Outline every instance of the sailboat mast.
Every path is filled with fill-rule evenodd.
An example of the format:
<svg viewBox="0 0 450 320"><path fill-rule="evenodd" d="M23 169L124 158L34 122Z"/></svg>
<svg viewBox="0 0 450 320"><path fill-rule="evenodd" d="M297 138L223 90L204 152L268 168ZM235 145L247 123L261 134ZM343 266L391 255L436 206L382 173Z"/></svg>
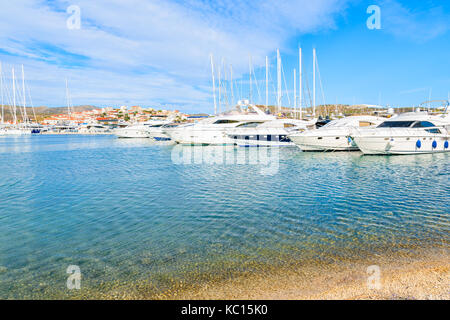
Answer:
<svg viewBox="0 0 450 320"><path fill-rule="evenodd" d="M219 64L218 73L218 87L219 85L218 92L218 96L219 94L218 101L219 113L221 113L221 67Z"/></svg>
<svg viewBox="0 0 450 320"><path fill-rule="evenodd" d="M233 79L232 64L230 64L230 81L231 97L231 106L234 107L234 96Z"/></svg>
<svg viewBox="0 0 450 320"><path fill-rule="evenodd" d="M228 90L227 86L228 80L227 75L227 71L226 64L224 59L222 59L222 66L224 74L224 85L225 103L225 111L228 110L229 104L228 94L227 90Z"/></svg>
<svg viewBox="0 0 450 320"><path fill-rule="evenodd" d="M299 51L299 119L302 119L302 49L300 46Z"/></svg>
<svg viewBox="0 0 450 320"><path fill-rule="evenodd" d="M65 81L66 91L66 98L67 108L69 119L70 121L70 111L69 98L68 85L68 81L66 77Z"/></svg>
<svg viewBox="0 0 450 320"><path fill-rule="evenodd" d="M296 118L297 106L297 101L296 84L296 70L295 67L293 71L294 81L294 119Z"/></svg>
<svg viewBox="0 0 450 320"><path fill-rule="evenodd" d="M313 117L315 117L316 113L316 50L314 47L313 52Z"/></svg>
<svg viewBox="0 0 450 320"><path fill-rule="evenodd" d="M252 62L251 55L249 55L249 87L249 102L252 103Z"/></svg>
<svg viewBox="0 0 450 320"><path fill-rule="evenodd" d="M28 123L28 118L26 108L26 99L25 84L24 67L22 63L22 80L23 98L23 102L24 118L24 122L27 123Z"/></svg>
<svg viewBox="0 0 450 320"><path fill-rule="evenodd" d="M213 90L214 108L214 113L216 116L217 112L217 108L216 95L215 82L214 65L213 55L211 53L210 57L211 63L212 82Z"/></svg>
<svg viewBox="0 0 450 320"><path fill-rule="evenodd" d="M16 102L16 98L15 81L15 74L14 67L12 68L12 72L13 90L13 113L14 123L16 126L17 122L17 117Z"/></svg>
<svg viewBox="0 0 450 320"><path fill-rule="evenodd" d="M2 112L2 123L4 123L4 101L3 84L3 75L2 64L0 61L0 86L1 94Z"/></svg>
<svg viewBox="0 0 450 320"><path fill-rule="evenodd" d="M277 49L277 108L279 113L281 109L281 68L281 61L279 49Z"/></svg>
<svg viewBox="0 0 450 320"><path fill-rule="evenodd" d="M266 55L266 98L265 96L266 107L268 107L268 79L269 69L268 58Z"/></svg>

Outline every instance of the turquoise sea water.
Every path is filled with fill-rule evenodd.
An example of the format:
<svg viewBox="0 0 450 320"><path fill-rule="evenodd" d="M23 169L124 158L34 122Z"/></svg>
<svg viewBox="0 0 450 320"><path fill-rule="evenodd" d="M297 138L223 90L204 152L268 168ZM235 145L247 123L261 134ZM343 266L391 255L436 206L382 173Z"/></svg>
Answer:
<svg viewBox="0 0 450 320"><path fill-rule="evenodd" d="M42 298L69 297L74 294L66 288L68 265L79 265L82 274L81 291L88 297L120 285L147 281L156 292L169 287L172 280L197 281L246 271L257 272L272 266L281 266L300 260L335 261L416 248L437 247L449 249L450 213L450 154L401 156L363 156L359 153L304 153L292 147L275 151L277 166L272 174L264 174L261 164L252 160L251 150L235 148L225 151L228 155L247 153L246 161L238 163L212 163L206 162L184 163L174 160L174 151L183 152L189 148L141 140L123 140L110 136L50 136L0 137L0 298ZM202 152L222 152L222 147L203 147Z"/></svg>

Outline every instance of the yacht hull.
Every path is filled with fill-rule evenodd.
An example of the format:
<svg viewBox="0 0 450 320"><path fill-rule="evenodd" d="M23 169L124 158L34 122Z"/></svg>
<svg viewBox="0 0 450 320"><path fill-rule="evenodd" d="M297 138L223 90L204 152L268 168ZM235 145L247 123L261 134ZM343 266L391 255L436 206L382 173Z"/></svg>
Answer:
<svg viewBox="0 0 450 320"><path fill-rule="evenodd" d="M396 155L419 154L441 153L450 151L449 142L449 136L436 136L432 137L428 136L421 136L409 137L405 136L401 137L373 136L355 136L353 139L363 153L369 155Z"/></svg>
<svg viewBox="0 0 450 320"><path fill-rule="evenodd" d="M25 135L31 135L31 130L27 130L13 129L7 129L5 130L0 130L0 135L12 136Z"/></svg>
<svg viewBox="0 0 450 320"><path fill-rule="evenodd" d="M293 135L288 137L302 150L305 151L314 151L318 152L331 151L358 151L359 149L357 145L350 139L344 135L323 136L315 135Z"/></svg>
<svg viewBox="0 0 450 320"><path fill-rule="evenodd" d="M139 129L141 130L128 128L124 128L115 131L115 135L119 138L149 138L149 132L148 132L145 130Z"/></svg>
<svg viewBox="0 0 450 320"><path fill-rule="evenodd" d="M230 144L232 145L235 143L228 136L226 133L226 130L174 130L169 133L171 139L180 144L187 145L226 145Z"/></svg>

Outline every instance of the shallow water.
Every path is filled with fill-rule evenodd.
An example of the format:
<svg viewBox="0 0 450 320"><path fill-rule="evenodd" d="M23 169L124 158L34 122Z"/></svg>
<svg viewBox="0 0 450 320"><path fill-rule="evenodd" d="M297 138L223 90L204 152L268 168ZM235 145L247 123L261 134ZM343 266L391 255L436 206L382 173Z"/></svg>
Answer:
<svg viewBox="0 0 450 320"><path fill-rule="evenodd" d="M67 268L71 264L81 267L81 292L88 298L123 283L150 282L155 292L170 287L174 279L192 282L246 272L258 272L300 261L331 262L418 248L449 248L450 215L449 154L401 156L363 156L359 153L304 153L295 148L257 151L253 149L214 147L185 147L142 140L124 140L109 136L49 136L0 137L0 298L40 298L69 297L74 293L66 288ZM180 154L203 153L200 161L181 161ZM229 161L206 161L211 154L224 154ZM270 159L267 164L254 159L255 153L261 152Z"/></svg>

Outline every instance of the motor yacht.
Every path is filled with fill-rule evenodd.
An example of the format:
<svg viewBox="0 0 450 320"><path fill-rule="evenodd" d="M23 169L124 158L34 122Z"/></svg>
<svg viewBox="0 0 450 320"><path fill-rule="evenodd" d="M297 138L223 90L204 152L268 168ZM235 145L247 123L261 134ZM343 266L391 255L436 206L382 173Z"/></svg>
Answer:
<svg viewBox="0 0 450 320"><path fill-rule="evenodd" d="M83 134L110 134L112 133L111 129L107 126L106 126L99 124L88 124L84 125L81 125L79 129L78 128L78 133ZM70 133L70 131L72 129L68 129Z"/></svg>
<svg viewBox="0 0 450 320"><path fill-rule="evenodd" d="M15 135L13 136L22 135L29 135L32 133L32 129L30 128L19 126L15 125L17 126L12 125L14 126L4 126L0 128L0 135Z"/></svg>
<svg viewBox="0 0 450 320"><path fill-rule="evenodd" d="M373 129L363 130L358 130L352 133L352 139L364 154L380 154L384 155L397 154L439 153L449 151L450 129L450 115L446 113L438 115L431 114L427 112L408 112L400 115L392 119L386 120L377 127Z"/></svg>
<svg viewBox="0 0 450 320"><path fill-rule="evenodd" d="M317 129L309 130L302 132L289 134L288 137L293 142L303 151L355 151L359 150L357 145L349 137L354 133L357 128L363 128L374 127L382 122L386 119L374 116L350 116L340 119L331 121L325 125Z"/></svg>
<svg viewBox="0 0 450 320"><path fill-rule="evenodd" d="M168 131L173 130L177 128L182 124L178 123L170 122L171 123L164 124L159 126L159 125L154 127L150 135L154 140L159 141L167 141L171 140L170 136L165 132Z"/></svg>
<svg viewBox="0 0 450 320"><path fill-rule="evenodd" d="M197 145L225 145L229 144L234 145L234 140L227 134L237 127L252 123L262 123L275 120L275 116L267 114L254 105L239 103L235 109L217 116L201 120L195 123L181 125L175 128L166 128L164 131L171 139L180 144Z"/></svg>
<svg viewBox="0 0 450 320"><path fill-rule="evenodd" d="M114 130L114 134L119 138L152 138L156 135L159 135L161 132L161 126L171 122L170 120L151 120L151 121L129 125L125 127L116 129Z"/></svg>
<svg viewBox="0 0 450 320"><path fill-rule="evenodd" d="M228 133L228 137L232 139L236 145L243 147L270 147L274 146L278 147L287 146L296 146L288 137L288 134L302 132L308 129L314 128L316 119L310 120L309 121L292 119L277 119L271 121L261 122L250 122L239 125Z"/></svg>
<svg viewBox="0 0 450 320"><path fill-rule="evenodd" d="M116 129L114 130L114 134L119 138L149 138L149 134L148 127L143 124L134 124L125 127Z"/></svg>

